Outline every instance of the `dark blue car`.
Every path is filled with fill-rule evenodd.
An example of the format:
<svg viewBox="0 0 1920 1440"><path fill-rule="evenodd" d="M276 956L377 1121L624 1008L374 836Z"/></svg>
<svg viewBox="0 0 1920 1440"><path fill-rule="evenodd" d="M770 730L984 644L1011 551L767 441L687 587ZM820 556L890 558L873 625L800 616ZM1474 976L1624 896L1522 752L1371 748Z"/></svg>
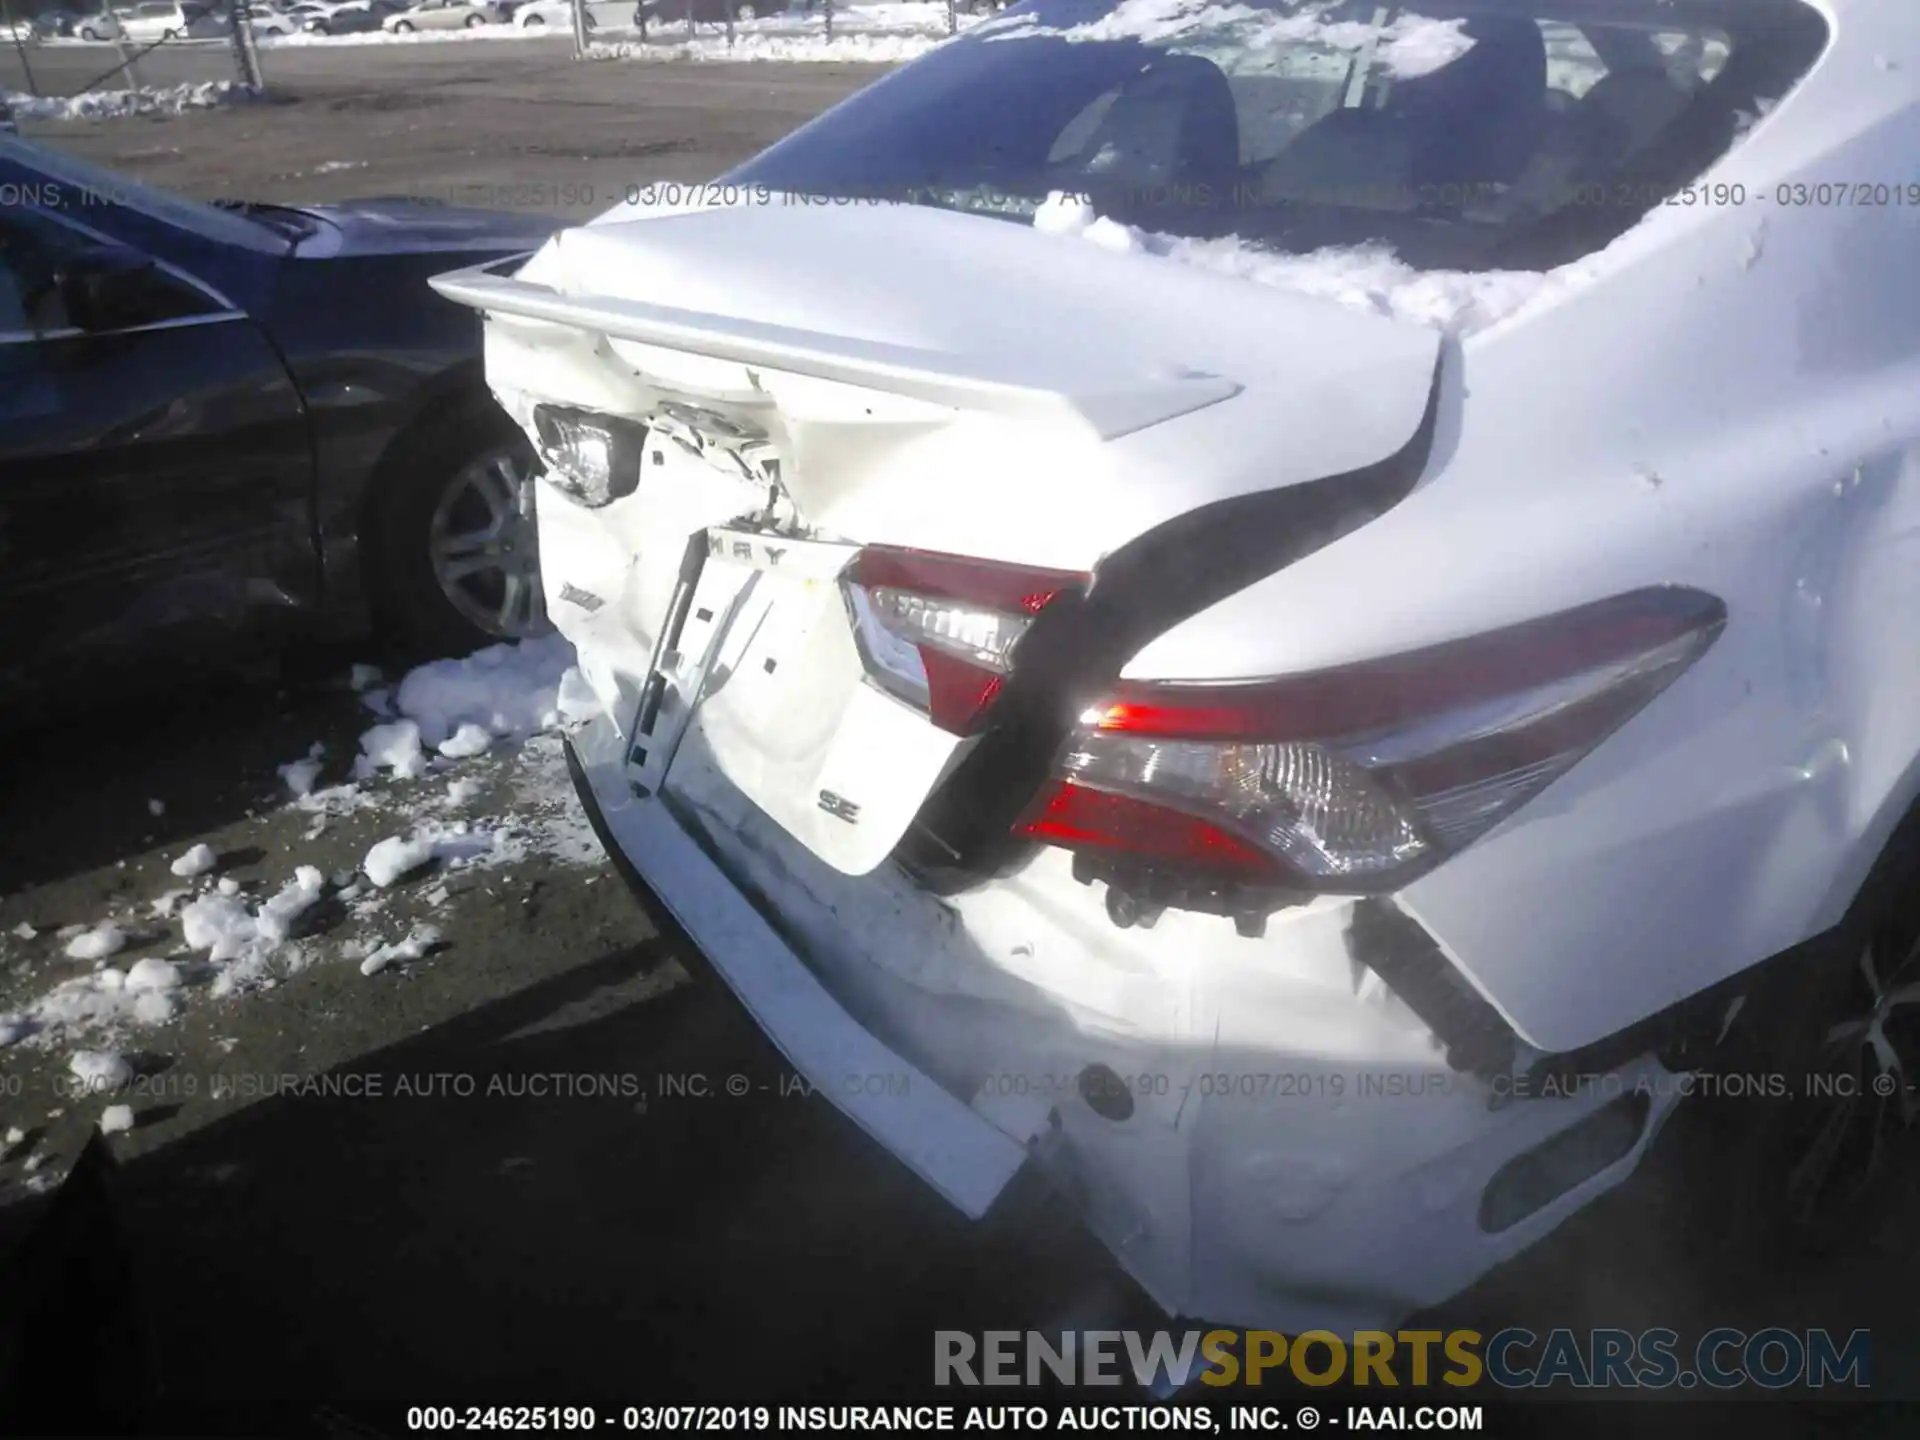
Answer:
<svg viewBox="0 0 1920 1440"><path fill-rule="evenodd" d="M0 131L0 693L10 701L106 678L125 682L137 665L255 655L293 634L341 636L375 626L411 654L445 653L545 629L530 513L533 454L483 385L478 317L432 292L427 276L538 248L558 222L398 199L306 207L201 203L152 189Z"/></svg>

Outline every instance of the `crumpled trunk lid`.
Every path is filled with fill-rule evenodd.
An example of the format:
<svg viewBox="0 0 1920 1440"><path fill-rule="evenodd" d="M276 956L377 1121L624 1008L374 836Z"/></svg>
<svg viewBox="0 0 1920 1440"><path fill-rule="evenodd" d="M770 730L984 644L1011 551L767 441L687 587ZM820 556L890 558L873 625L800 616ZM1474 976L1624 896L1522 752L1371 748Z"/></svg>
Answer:
<svg viewBox="0 0 1920 1440"><path fill-rule="evenodd" d="M899 205L830 205L774 196L770 202L564 231L510 279L483 269L437 278L440 291L487 313L488 382L530 433L536 405L563 405L647 426L637 489L591 509L546 486L541 495L542 560L551 611L633 744L633 783L667 793L673 756L690 743L738 792L839 870L862 875L881 863L971 745L869 682L836 577L862 546L885 545L1091 573L1153 532L1228 502L1377 469L1405 452L1431 419L1438 336L1338 305L983 218Z"/></svg>

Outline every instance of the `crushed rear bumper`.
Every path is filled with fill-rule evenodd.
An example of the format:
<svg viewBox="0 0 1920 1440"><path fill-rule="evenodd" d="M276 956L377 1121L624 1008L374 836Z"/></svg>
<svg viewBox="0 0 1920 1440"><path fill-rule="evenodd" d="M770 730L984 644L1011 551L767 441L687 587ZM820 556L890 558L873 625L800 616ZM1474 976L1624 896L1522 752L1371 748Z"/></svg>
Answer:
<svg viewBox="0 0 1920 1440"><path fill-rule="evenodd" d="M606 850L629 876L661 900L706 960L799 1073L881 1144L970 1218L982 1217L1025 1164L1026 1150L856 1023L659 801L631 796L625 775L622 746L610 727L588 727L568 741L568 764L590 819Z"/></svg>

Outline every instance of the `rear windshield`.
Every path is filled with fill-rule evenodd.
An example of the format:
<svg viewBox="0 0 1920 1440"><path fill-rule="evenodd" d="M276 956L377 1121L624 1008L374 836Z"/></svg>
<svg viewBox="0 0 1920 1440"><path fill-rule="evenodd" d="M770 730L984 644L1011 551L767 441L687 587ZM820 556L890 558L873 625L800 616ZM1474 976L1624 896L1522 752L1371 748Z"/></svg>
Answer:
<svg viewBox="0 0 1920 1440"><path fill-rule="evenodd" d="M1231 235L1287 253L1379 242L1420 268L1545 269L1601 248L1708 169L1749 125L1809 71L1827 41L1824 21L1801 0L1421 0L1417 7L1346 0L1029 0L860 93L726 177L797 194L897 200L1027 218L1050 191L1086 196L1103 215L1158 233L1201 239Z"/></svg>

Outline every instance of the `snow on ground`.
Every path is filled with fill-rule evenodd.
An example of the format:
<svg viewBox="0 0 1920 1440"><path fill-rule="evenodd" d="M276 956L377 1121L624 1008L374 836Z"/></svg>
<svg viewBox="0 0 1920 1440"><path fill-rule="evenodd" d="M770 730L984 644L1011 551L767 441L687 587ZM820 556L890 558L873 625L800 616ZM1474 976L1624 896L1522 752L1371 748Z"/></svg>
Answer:
<svg viewBox="0 0 1920 1440"><path fill-rule="evenodd" d="M1329 248L1304 255L1279 254L1232 237L1201 241L1151 233L1099 216L1085 198L1055 193L1033 215L1034 228L1057 235L1075 236L1113 251L1154 255L1260 283L1327 298L1370 313L1414 321L1461 335L1488 328L1540 299L1574 286L1601 264L1605 252L1547 273L1423 271L1404 264L1384 245Z"/></svg>
<svg viewBox="0 0 1920 1440"><path fill-rule="evenodd" d="M540 857L569 866L595 866L604 858L567 776L560 730L591 715L596 701L575 668L571 645L556 636L417 667L385 693L397 718L378 721L362 734L352 780L326 786L327 752L322 744L280 767L288 810L314 815L309 841L335 820L358 815L391 817L393 832L366 851L359 867L328 876L296 852L285 855L275 888L261 898L232 876L214 876L222 858L206 843L195 844L167 866L183 883L156 896L131 897L106 920L63 927L56 936L66 960L93 968L62 979L15 1011L0 1014L0 1047L21 1043L52 1051L170 1023L188 1006L272 988L282 979L328 959L357 962L367 975L397 970L442 948L442 927L420 921L403 932L381 931L382 914L400 893L434 911L454 901L447 883L411 887L416 877L490 870ZM328 903L346 916L344 933L310 934L309 916ZM109 1089L115 1052L88 1050L89 1084ZM367 699L379 673L358 666L349 683ZM500 781L490 813L472 813L489 787L480 774ZM164 948L116 969L109 956ZM12 932L24 942L40 933L24 923Z"/></svg>
<svg viewBox="0 0 1920 1440"><path fill-rule="evenodd" d="M244 87L232 81L213 81L183 84L170 87L102 90L69 97L38 97L5 91L4 98L18 120L60 121L168 115L247 102L256 97Z"/></svg>

